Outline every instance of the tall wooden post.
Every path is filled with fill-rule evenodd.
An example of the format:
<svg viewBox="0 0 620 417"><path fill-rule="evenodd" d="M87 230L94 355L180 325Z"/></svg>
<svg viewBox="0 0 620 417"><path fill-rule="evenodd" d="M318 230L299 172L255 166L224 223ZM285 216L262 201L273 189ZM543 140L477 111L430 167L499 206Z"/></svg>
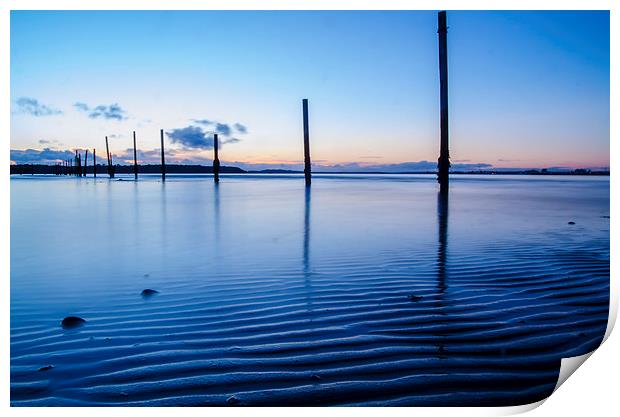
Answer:
<svg viewBox="0 0 620 417"><path fill-rule="evenodd" d="M449 170L450 166L449 155L448 111L448 77L447 54L447 31L446 12L441 10L438 14L439 59L440 87L440 155L438 161L438 180L441 187L447 187L449 180Z"/></svg>
<svg viewBox="0 0 620 417"><path fill-rule="evenodd" d="M310 156L309 135L308 110L308 102L307 98L302 100L303 114L303 119L304 141L304 171L306 187L311 185L311 160Z"/></svg>
<svg viewBox="0 0 620 417"><path fill-rule="evenodd" d="M96 178L97 171L96 154L96 150L94 147L93 152L93 177Z"/></svg>
<svg viewBox="0 0 620 417"><path fill-rule="evenodd" d="M164 147L164 130L162 129L160 130L161 148L161 161L162 177L162 181L165 181L165 166Z"/></svg>
<svg viewBox="0 0 620 417"><path fill-rule="evenodd" d="M214 135L214 156L213 167L214 181L215 183L219 183L219 170L220 164L218 154L218 135L216 132Z"/></svg>
<svg viewBox="0 0 620 417"><path fill-rule="evenodd" d="M85 154L84 161L83 172L83 176L86 177L87 175L87 163L88 153L88 149L86 149Z"/></svg>
<svg viewBox="0 0 620 417"><path fill-rule="evenodd" d="M138 178L138 169L137 160L136 141L136 134L134 130L133 133L133 143L134 163L134 176L136 181Z"/></svg>

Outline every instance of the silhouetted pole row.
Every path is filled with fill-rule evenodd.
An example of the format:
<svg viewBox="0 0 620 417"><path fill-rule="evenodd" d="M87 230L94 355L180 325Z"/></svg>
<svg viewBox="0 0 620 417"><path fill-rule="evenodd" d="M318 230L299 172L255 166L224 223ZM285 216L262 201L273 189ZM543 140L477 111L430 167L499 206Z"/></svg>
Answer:
<svg viewBox="0 0 620 417"><path fill-rule="evenodd" d="M138 169L137 160L136 141L136 133L137 132L133 131L133 143L134 163L134 176L136 181L138 178Z"/></svg>
<svg viewBox="0 0 620 417"><path fill-rule="evenodd" d="M304 168L305 182L306 186L311 186L311 161L310 157L309 134L308 109L308 99L302 99L303 117L304 143Z"/></svg>
<svg viewBox="0 0 620 417"><path fill-rule="evenodd" d="M447 189L449 181L449 170L450 166L449 155L448 111L448 78L447 55L447 31L446 12L441 10L438 14L439 59L440 85L440 155L438 161L438 179L441 188Z"/></svg>
<svg viewBox="0 0 620 417"><path fill-rule="evenodd" d="M161 161L162 177L162 181L165 181L165 166L164 147L164 130L162 129L160 130L161 148Z"/></svg>
<svg viewBox="0 0 620 417"><path fill-rule="evenodd" d="M450 161L449 152L448 99L448 76L447 53L447 20L445 11L439 11L438 16L439 72L440 78L440 155L438 159L438 180L440 184L440 189L444 192L448 190ZM302 99L304 151L304 174L306 187L311 185L311 166L308 107L308 99ZM62 164L65 171L73 175L86 176L86 171L88 155L87 149L84 156L84 169L82 174L81 165L81 158L76 149L75 162L75 170L71 159L66 161ZM214 155L213 166L214 182L219 183L220 162L218 152L218 134L214 132ZM160 128L161 152L161 167L162 181L165 181L166 173L165 161L164 130ZM109 178L114 178L114 169L107 136L105 136ZM138 179L136 132L133 130L134 178ZM93 149L93 173L96 178L96 151ZM61 164L59 164L57 172L61 172Z"/></svg>
<svg viewBox="0 0 620 417"><path fill-rule="evenodd" d="M219 170L220 164L218 154L218 135L216 132L214 135L214 156L213 167L214 181L215 183L219 183Z"/></svg>

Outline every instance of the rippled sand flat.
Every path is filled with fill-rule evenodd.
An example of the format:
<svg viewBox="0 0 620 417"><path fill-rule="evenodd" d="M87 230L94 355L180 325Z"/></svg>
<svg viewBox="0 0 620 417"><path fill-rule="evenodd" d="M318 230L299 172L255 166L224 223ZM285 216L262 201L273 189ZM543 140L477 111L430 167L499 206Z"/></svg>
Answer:
<svg viewBox="0 0 620 417"><path fill-rule="evenodd" d="M140 181L26 176L11 179L11 401L14 406L66 405L518 405L548 397L556 383L561 357L580 355L597 347L606 331L609 297L609 177L455 176L448 195L440 195L432 175L316 175L309 191L300 176L224 175L218 188L209 176L170 176L164 185L157 176L141 176ZM60 321L71 314L87 321L76 329L62 329ZM142 297L143 289L154 289L159 293Z"/></svg>

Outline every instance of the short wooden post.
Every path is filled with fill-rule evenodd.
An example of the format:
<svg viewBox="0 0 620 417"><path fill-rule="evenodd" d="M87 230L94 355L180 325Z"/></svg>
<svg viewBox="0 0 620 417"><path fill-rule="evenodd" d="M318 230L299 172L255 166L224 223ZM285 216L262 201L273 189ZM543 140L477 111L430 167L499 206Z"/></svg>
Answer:
<svg viewBox="0 0 620 417"><path fill-rule="evenodd" d="M304 171L306 187L311 185L311 160L310 156L309 135L308 107L308 102L307 98L302 100L303 114L303 119L304 141Z"/></svg>
<svg viewBox="0 0 620 417"><path fill-rule="evenodd" d="M213 167L214 181L215 183L219 183L219 170L220 164L218 154L218 135L216 132L214 135L214 156Z"/></svg>
<svg viewBox="0 0 620 417"><path fill-rule="evenodd" d="M88 148L85 152L84 162L83 175L85 178L87 175L87 164L88 152Z"/></svg>
<svg viewBox="0 0 620 417"><path fill-rule="evenodd" d="M110 166L111 178L114 178L115 174L115 171L113 163L112 155L111 153L109 154Z"/></svg>
<svg viewBox="0 0 620 417"><path fill-rule="evenodd" d="M136 141L136 134L134 130L133 133L133 143L134 163L134 176L136 181L138 178L138 169L137 160Z"/></svg>
<svg viewBox="0 0 620 417"><path fill-rule="evenodd" d="M74 175L77 176L81 176L81 165L80 160L81 156L79 154L77 150L76 151L75 158L76 162Z"/></svg>
<svg viewBox="0 0 620 417"><path fill-rule="evenodd" d="M160 130L161 148L161 161L162 177L162 181L165 181L165 166L164 147L164 130L162 129Z"/></svg>
<svg viewBox="0 0 620 417"><path fill-rule="evenodd" d="M108 138L106 135L105 139L106 145L107 164L107 168L108 174L111 179L112 176L111 167L110 154L109 149Z"/></svg>

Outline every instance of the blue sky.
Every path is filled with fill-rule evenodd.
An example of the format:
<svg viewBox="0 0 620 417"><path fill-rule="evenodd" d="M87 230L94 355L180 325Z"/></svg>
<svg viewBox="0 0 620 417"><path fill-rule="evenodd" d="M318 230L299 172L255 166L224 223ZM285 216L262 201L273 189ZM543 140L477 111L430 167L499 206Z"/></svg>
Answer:
<svg viewBox="0 0 620 417"><path fill-rule="evenodd" d="M221 160L243 166L297 166L302 160L301 98L309 98L312 160L316 165L367 166L437 161L439 144L437 24L436 12L398 11L228 11L111 11L49 12L13 11L11 15L11 148L17 163L21 154L36 159L38 150L57 151L96 147L103 156L104 136L109 135L113 152L121 159L131 145L131 131L136 130L141 162L156 162L160 129L165 129L170 161L207 163L212 157L210 131L219 130L223 141ZM448 12L451 155L453 164L489 164L496 167L609 167L609 14L605 12L484 12Z"/></svg>

